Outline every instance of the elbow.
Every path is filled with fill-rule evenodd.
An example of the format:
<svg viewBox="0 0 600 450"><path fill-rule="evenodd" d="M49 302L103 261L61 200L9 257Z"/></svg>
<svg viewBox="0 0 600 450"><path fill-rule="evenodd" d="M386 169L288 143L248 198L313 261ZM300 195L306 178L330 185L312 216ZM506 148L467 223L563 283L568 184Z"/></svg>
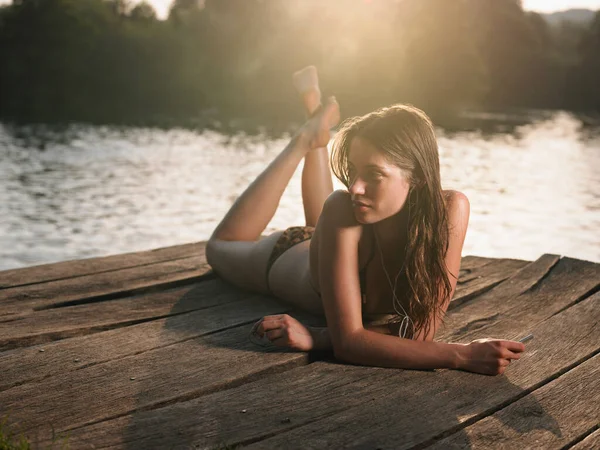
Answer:
<svg viewBox="0 0 600 450"><path fill-rule="evenodd" d="M346 361L345 356L347 351L345 347L341 344L332 342L332 346L334 358L341 361Z"/></svg>
<svg viewBox="0 0 600 450"><path fill-rule="evenodd" d="M339 361L349 363L356 363L355 359L351 356L352 354L346 350L340 350L342 349L338 350L338 351L334 350L334 358Z"/></svg>
<svg viewBox="0 0 600 450"><path fill-rule="evenodd" d="M334 357L338 360L351 363L357 363L356 355L357 351L357 346L355 345L356 339L361 339L355 334L343 337L336 342L332 342L333 351Z"/></svg>

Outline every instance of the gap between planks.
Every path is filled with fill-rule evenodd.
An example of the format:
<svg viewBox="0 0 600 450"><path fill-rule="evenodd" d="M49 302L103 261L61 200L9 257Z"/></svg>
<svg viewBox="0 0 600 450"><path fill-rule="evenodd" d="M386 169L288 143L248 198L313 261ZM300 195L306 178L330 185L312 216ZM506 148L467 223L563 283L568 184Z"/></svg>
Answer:
<svg viewBox="0 0 600 450"><path fill-rule="evenodd" d="M64 280L71 278L108 272L158 263L172 261L189 257L205 255L206 241L195 243L185 244L129 253L65 261L0 271L0 290L13 287L20 287L52 281Z"/></svg>
<svg viewBox="0 0 600 450"><path fill-rule="evenodd" d="M557 268L556 275L550 277L546 280L546 284L552 284L548 289L554 289L556 285L560 286L571 271L577 269L577 273L581 276L584 283L578 282L577 284L579 289L587 289L585 283L593 282L590 278L590 269L584 269L591 266L588 264L566 259L561 266ZM517 292L532 282L525 272L520 287L513 284L507 287ZM543 317L547 318L547 314L551 314L553 312L542 309L534 308L539 317L537 320L541 320L546 321ZM511 325L511 322L503 321L498 323L498 328L502 329L507 327L515 329L515 325ZM554 297L554 301L560 306L560 301L569 301L569 298L564 299L560 296ZM496 301L503 303L511 299L505 299L502 295L498 295ZM516 311L510 307L506 309L514 315L520 314L520 311ZM544 265L540 262L541 269L539 273L546 273L543 269ZM525 297L533 297L538 294L528 293ZM572 295L578 295L577 292L573 292ZM514 304L518 300L512 299ZM473 308L476 304L469 306ZM598 267L592 267L594 270Z"/></svg>

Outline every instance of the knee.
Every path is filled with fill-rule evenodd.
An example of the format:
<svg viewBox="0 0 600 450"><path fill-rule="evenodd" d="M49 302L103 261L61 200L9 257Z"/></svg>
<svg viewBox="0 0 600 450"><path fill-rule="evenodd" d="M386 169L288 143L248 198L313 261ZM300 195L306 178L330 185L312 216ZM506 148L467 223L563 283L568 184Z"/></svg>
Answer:
<svg viewBox="0 0 600 450"><path fill-rule="evenodd" d="M218 243L218 239L213 238L211 237L207 242L205 250L205 255L207 263L211 266L214 271L217 271L217 268L215 266L217 258Z"/></svg>

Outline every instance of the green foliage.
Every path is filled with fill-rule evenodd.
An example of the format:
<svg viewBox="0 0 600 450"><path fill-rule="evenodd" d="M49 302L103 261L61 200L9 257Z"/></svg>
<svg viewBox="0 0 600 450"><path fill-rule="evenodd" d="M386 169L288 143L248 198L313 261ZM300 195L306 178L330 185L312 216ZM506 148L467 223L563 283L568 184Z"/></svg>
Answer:
<svg viewBox="0 0 600 450"><path fill-rule="evenodd" d="M22 432L16 437L14 432L6 425L8 421L8 416L4 416L0 421L0 450L30 450L32 447L29 441ZM54 445L57 441L62 440L60 448L62 450L69 450L68 436L56 435L53 428L52 431L52 438L50 446L45 448L48 450L54 450Z"/></svg>
<svg viewBox="0 0 600 450"><path fill-rule="evenodd" d="M561 23L551 27L541 15L523 12L520 0L405 0L401 1L335 0L174 0L167 21L159 21L149 3L134 4L128 0L15 0L11 5L0 8L0 59L4 64L0 76L0 118L30 121L71 121L144 123L168 120L180 122L205 116L207 111L216 112L221 118L251 116L266 120L287 120L301 117L300 107L289 110L296 102L289 78L292 72L310 63L318 67L324 92L337 95L345 115L360 114L375 107L396 102L412 102L434 114L450 114L462 108L546 107L600 110L600 95L597 81L600 68L600 20L597 15L591 26Z"/></svg>
<svg viewBox="0 0 600 450"><path fill-rule="evenodd" d="M0 450L28 450L31 448L29 443L22 433L16 441L13 433L6 427L7 416L0 421Z"/></svg>

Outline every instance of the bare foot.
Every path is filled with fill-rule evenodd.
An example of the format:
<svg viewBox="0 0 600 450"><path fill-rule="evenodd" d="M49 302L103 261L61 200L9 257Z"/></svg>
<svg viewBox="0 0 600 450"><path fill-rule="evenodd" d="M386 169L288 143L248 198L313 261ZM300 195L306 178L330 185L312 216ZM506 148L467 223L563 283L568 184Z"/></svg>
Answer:
<svg viewBox="0 0 600 450"><path fill-rule="evenodd" d="M339 123L340 117L339 105L334 97L329 97L325 105L312 117L304 124L300 132L310 149L326 147L330 139L330 129Z"/></svg>
<svg viewBox="0 0 600 450"><path fill-rule="evenodd" d="M292 78L294 86L301 97L308 117L314 113L317 110L321 103L321 93L320 91L317 70L315 66L308 66L294 73Z"/></svg>

